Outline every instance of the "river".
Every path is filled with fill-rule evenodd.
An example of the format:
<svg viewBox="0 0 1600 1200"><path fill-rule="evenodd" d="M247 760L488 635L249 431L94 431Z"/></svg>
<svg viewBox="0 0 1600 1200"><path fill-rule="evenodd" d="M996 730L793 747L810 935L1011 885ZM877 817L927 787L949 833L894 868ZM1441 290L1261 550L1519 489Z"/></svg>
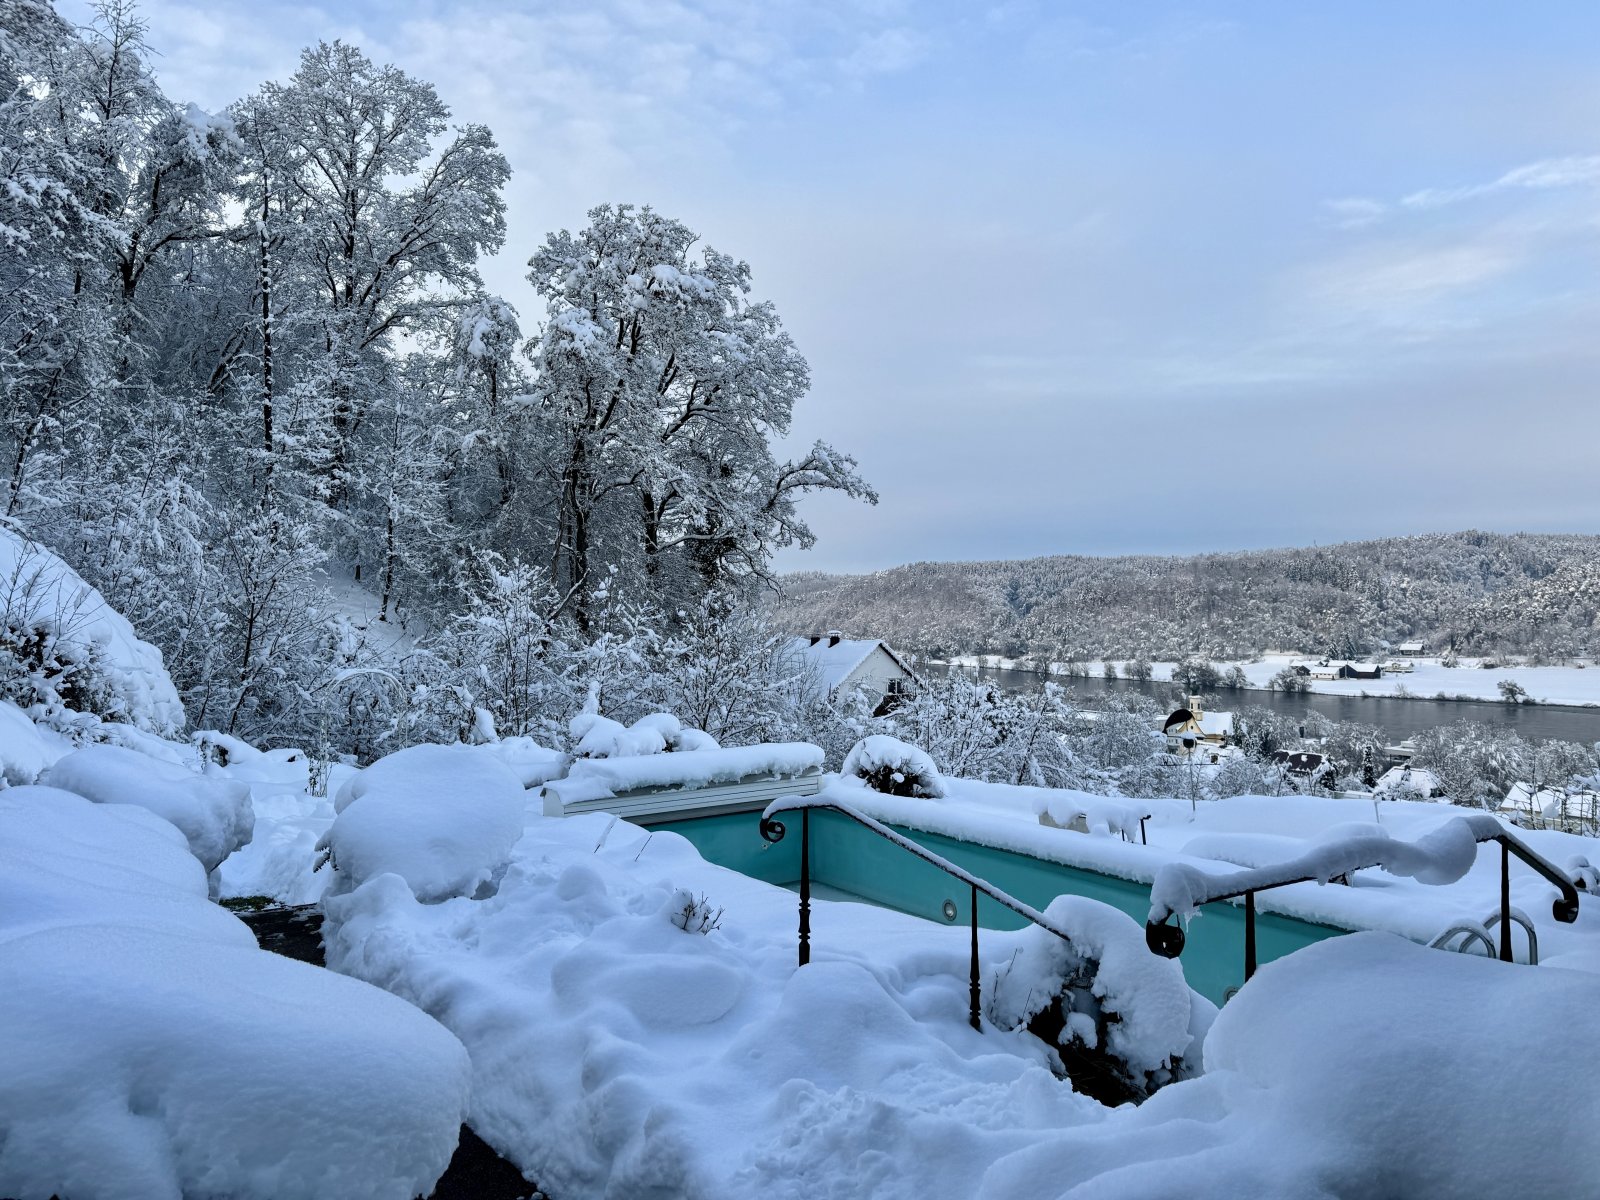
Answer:
<svg viewBox="0 0 1600 1200"><path fill-rule="evenodd" d="M1355 721L1380 727L1395 741L1462 719L1513 730L1526 739L1554 739L1591 745L1600 740L1600 707L1571 707L1548 705L1521 705L1412 698L1353 697L1310 693L1295 694L1248 689L1216 692L1208 697L1211 706L1222 711L1257 705L1293 717L1315 710L1336 721ZM1085 707L1095 707L1099 696L1140 692L1176 706L1182 701L1175 684L1086 677L1046 676L1032 672L984 668L979 669L924 663L917 668L933 676L958 671L1012 691L1036 691L1048 678L1073 691Z"/></svg>

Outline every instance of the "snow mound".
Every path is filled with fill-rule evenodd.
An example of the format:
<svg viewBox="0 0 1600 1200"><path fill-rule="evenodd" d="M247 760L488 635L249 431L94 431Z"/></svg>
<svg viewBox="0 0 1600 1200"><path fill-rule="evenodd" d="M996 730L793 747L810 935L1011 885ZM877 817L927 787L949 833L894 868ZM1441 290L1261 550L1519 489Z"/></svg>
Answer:
<svg viewBox="0 0 1600 1200"><path fill-rule="evenodd" d="M986 1200L1129 1200L1182 1195L1186 1200L1231 1200L1243 1196L1290 1196L1326 1200L1379 1195L1433 1200L1591 1195L1600 1169L1600 1147L1592 1135L1600 1116L1600 1084L1590 1055L1577 1050L1600 1002L1600 976L1548 967L1534 968L1422 948L1391 934L1363 933L1323 941L1266 965L1220 1013L1206 1040L1207 1075L1173 1085L1093 1131L1072 1131L995 1165L978 1194Z"/></svg>
<svg viewBox="0 0 1600 1200"><path fill-rule="evenodd" d="M568 756L540 744L530 737L514 736L489 742L480 747L480 752L500 760L517 775L525 789L534 788L562 775L568 767Z"/></svg>
<svg viewBox="0 0 1600 1200"><path fill-rule="evenodd" d="M0 958L0 1029L9 1052L0 1081L0 1193L19 1196L130 1197L225 1195L280 1200L334 1196L384 1196L402 1200L427 1192L449 1161L468 1099L469 1067L464 1050L451 1035L414 1007L358 982L256 949L208 944L148 929L79 925L6 940Z"/></svg>
<svg viewBox="0 0 1600 1200"><path fill-rule="evenodd" d="M700 730L683 726L679 719L668 713L652 713L627 726L597 713L582 713L569 722L569 731L575 742L574 753L579 760L655 755L668 751L709 750L718 748L717 740Z"/></svg>
<svg viewBox="0 0 1600 1200"><path fill-rule="evenodd" d="M1152 807L1146 802L1130 802L1074 791L1040 789L1033 803L1036 815L1049 818L1049 822L1061 828L1073 828L1081 824L1084 831L1105 836L1114 835L1131 837L1140 833L1140 822L1152 817Z"/></svg>
<svg viewBox="0 0 1600 1200"><path fill-rule="evenodd" d="M170 736L187 722L182 704L157 648L138 638L129 622L60 558L40 545L0 527L0 631L10 631L6 639L16 644L31 643L38 650L23 667L31 670L24 706L36 718L59 718L64 709L127 722L143 730Z"/></svg>
<svg viewBox="0 0 1600 1200"><path fill-rule="evenodd" d="M180 766L120 746L94 745L72 752L51 765L40 781L103 804L129 804L142 807L171 822L184 834L193 853L208 872L215 870L226 857L251 840L255 820L246 784L226 779L203 776Z"/></svg>
<svg viewBox="0 0 1600 1200"><path fill-rule="evenodd" d="M757 777L790 778L820 771L824 757L822 749L809 743L768 743L749 746L680 751L675 753L574 760L566 778L552 782L547 789L564 803L604 799L642 789L690 790Z"/></svg>
<svg viewBox="0 0 1600 1200"><path fill-rule="evenodd" d="M451 1157L468 1098L470 1066L460 1042L416 1009L371 987L257 949L249 929L207 899L205 874L176 828L143 808L93 802L50 787L24 786L0 792L0 1044L6 1048L0 1079L0 1196L109 1200L131 1197L227 1196L236 1200L291 1200L328 1196L409 1198L428 1191Z"/></svg>
<svg viewBox="0 0 1600 1200"><path fill-rule="evenodd" d="M862 778L874 790L893 795L939 798L946 794L946 784L931 757L919 748L888 735L872 735L856 743L845 758L841 770L842 776Z"/></svg>
<svg viewBox="0 0 1600 1200"><path fill-rule="evenodd" d="M328 851L335 870L334 892L346 892L383 873L398 874L418 899L427 903L476 893L502 870L523 830L527 797L517 773L484 747L453 745L421 745L398 751L369 766L347 781L334 799L335 819L315 848Z"/></svg>
<svg viewBox="0 0 1600 1200"><path fill-rule="evenodd" d="M38 728L21 709L8 701L0 700L0 778L6 785L15 786L34 782L51 763L71 750L71 744L59 736Z"/></svg>
<svg viewBox="0 0 1600 1200"><path fill-rule="evenodd" d="M23 786L0 791L0 936L13 936L52 926L87 922L134 926L247 949L256 944L249 930L223 908L208 902L206 872L189 849L186 839L172 824L139 806L94 803L76 794L45 786Z"/></svg>

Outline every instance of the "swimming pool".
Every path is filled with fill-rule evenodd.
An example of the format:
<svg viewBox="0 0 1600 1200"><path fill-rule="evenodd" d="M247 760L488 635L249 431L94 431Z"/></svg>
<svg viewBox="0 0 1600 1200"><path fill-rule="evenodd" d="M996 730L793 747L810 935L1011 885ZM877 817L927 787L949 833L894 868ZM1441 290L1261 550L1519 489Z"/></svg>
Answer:
<svg viewBox="0 0 1600 1200"><path fill-rule="evenodd" d="M810 812L811 881L854 897L944 924L961 924L969 921L971 897L965 885L834 811L820 809ZM1016 898L1041 909L1061 893L1083 896L1117 907L1143 925L1150 908L1150 885L900 825L892 825L897 831ZM771 845L759 836L759 811L650 823L649 828L670 830L687 838L706 860L772 884L793 885L800 877L800 838L793 835ZM1218 1004L1244 980L1244 912L1242 907L1219 903L1192 920L1181 963L1190 986ZM1264 963L1347 930L1270 913L1257 913L1257 961ZM1023 918L985 897L979 896L979 926L1005 930L1023 927ZM826 908L812 913L813 944L828 945Z"/></svg>

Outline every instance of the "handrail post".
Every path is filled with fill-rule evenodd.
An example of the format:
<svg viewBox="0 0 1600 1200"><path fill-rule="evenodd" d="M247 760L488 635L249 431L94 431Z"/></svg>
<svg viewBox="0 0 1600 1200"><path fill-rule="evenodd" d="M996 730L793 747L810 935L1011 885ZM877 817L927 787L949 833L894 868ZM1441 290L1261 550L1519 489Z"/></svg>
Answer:
<svg viewBox="0 0 1600 1200"><path fill-rule="evenodd" d="M1246 891L1245 896L1245 981L1249 981L1257 970L1256 912L1254 891Z"/></svg>
<svg viewBox="0 0 1600 1200"><path fill-rule="evenodd" d="M1500 960L1510 963L1514 961L1511 930L1511 911L1509 873L1510 850L1509 843L1501 840L1502 859Z"/></svg>
<svg viewBox="0 0 1600 1200"><path fill-rule="evenodd" d="M810 917L811 913L809 843L809 809L802 809L802 819L798 962L801 967L810 962Z"/></svg>
<svg viewBox="0 0 1600 1200"><path fill-rule="evenodd" d="M970 1022L973 1029L981 1031L979 945L978 902L978 890L975 884L971 886L970 904L971 950L970 979Z"/></svg>

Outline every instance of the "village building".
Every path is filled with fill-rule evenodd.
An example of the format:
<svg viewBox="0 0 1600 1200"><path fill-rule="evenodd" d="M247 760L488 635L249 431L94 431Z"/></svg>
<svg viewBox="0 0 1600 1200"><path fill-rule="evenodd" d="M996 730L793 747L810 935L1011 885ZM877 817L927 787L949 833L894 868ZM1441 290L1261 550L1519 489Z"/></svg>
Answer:
<svg viewBox="0 0 1600 1200"><path fill-rule="evenodd" d="M1334 781L1334 768L1325 755L1319 752L1278 750L1272 754L1271 761L1281 769L1285 775L1303 783L1321 784L1331 788Z"/></svg>
<svg viewBox="0 0 1600 1200"><path fill-rule="evenodd" d="M1207 713L1203 710L1201 697L1189 697L1188 706L1177 709L1166 720L1162 729L1170 752L1186 756L1198 753L1211 756L1211 761L1218 761L1220 754L1234 734L1234 715L1230 712Z"/></svg>
<svg viewBox="0 0 1600 1200"><path fill-rule="evenodd" d="M1319 680L1380 679L1385 668L1380 664L1369 662L1357 662L1346 660L1325 660L1315 663L1296 663L1291 665L1296 674Z"/></svg>
<svg viewBox="0 0 1600 1200"><path fill-rule="evenodd" d="M1426 642L1417 641L1400 644L1396 649L1396 653L1403 657L1419 657L1427 654L1428 648Z"/></svg>
<svg viewBox="0 0 1600 1200"><path fill-rule="evenodd" d="M836 630L825 634L794 638L788 646L814 673L832 700L856 690L862 691L878 716L890 710L917 684L917 676L907 663L883 641L874 639L846 639Z"/></svg>

